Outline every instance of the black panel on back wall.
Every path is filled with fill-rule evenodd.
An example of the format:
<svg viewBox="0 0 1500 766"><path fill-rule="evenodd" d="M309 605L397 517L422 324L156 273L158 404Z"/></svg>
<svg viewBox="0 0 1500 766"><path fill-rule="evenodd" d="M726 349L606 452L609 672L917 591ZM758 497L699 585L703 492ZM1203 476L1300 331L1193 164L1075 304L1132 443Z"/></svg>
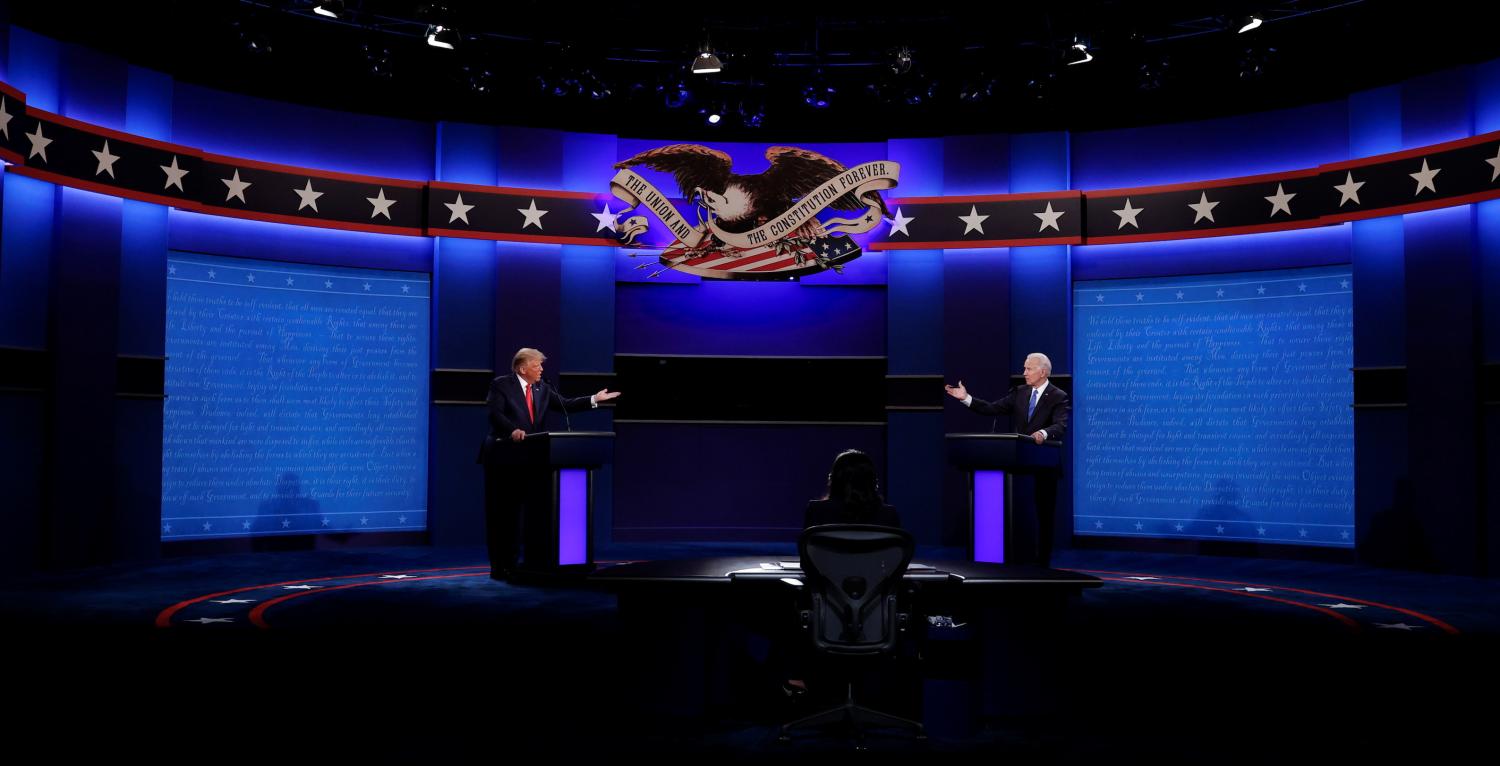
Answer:
<svg viewBox="0 0 1500 766"><path fill-rule="evenodd" d="M0 391L36 393L46 390L51 384L51 364L47 350L11 347L0 347Z"/></svg>
<svg viewBox="0 0 1500 766"><path fill-rule="evenodd" d="M438 368L431 371L430 388L432 402L440 404L483 404L486 400L491 382L495 376L492 370L482 369L460 369Z"/></svg>
<svg viewBox="0 0 1500 766"><path fill-rule="evenodd" d="M885 418L886 364L885 357L832 357L828 358L619 355L615 356L616 385L623 394L617 402L616 416L618 420L764 422L883 422Z"/></svg>

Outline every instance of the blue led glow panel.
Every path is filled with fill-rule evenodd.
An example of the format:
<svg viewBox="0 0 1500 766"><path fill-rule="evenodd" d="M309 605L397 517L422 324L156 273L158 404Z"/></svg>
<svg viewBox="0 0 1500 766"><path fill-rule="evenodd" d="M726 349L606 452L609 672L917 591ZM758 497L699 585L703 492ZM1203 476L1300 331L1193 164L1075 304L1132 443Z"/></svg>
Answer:
<svg viewBox="0 0 1500 766"><path fill-rule="evenodd" d="M295 264L173 253L167 266L166 393L163 453L162 540L386 530L421 530L426 528L430 277L425 274Z"/></svg>
<svg viewBox="0 0 1500 766"><path fill-rule="evenodd" d="M1074 284L1074 525L1076 534L1246 541L1353 547L1352 278L1349 266L1218 275L1084 282Z"/></svg>

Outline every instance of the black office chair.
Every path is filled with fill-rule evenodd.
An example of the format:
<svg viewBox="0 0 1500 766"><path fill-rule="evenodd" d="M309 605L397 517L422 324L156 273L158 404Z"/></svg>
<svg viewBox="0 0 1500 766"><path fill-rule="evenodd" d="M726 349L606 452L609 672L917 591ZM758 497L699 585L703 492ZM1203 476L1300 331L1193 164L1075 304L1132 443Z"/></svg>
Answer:
<svg viewBox="0 0 1500 766"><path fill-rule="evenodd" d="M810 607L802 612L803 627L809 631L817 654L844 664L866 662L892 656L909 615L899 612L898 595L904 574L912 558L915 545L911 534L899 528L852 524L813 526L802 533L798 545L805 586L810 596ZM787 741L792 729L825 725L842 721L848 724L856 738L862 740L865 728L896 727L914 731L920 739L926 739L923 724L856 704L853 695L853 678L849 678L845 703L781 726L780 740Z"/></svg>

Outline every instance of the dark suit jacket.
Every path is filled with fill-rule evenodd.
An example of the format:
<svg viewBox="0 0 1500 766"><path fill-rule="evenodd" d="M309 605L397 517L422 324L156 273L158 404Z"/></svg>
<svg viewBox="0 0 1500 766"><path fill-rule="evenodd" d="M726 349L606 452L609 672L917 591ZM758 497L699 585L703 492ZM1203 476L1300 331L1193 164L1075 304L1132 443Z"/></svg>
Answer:
<svg viewBox="0 0 1500 766"><path fill-rule="evenodd" d="M1026 418L1032 387L1023 384L1014 388L1002 398L990 403L975 397L970 405L970 409L979 414L1007 418L1005 422L1009 431L1028 435L1046 428L1049 440L1062 440L1068 430L1071 409L1069 397L1066 393L1049 382L1042 394L1031 418Z"/></svg>
<svg viewBox="0 0 1500 766"><path fill-rule="evenodd" d="M844 524L849 523L872 524L895 527L901 527L900 516L891 505L883 505L873 517L857 517L835 500L825 499L810 501L807 506L804 519L804 528L826 524Z"/></svg>
<svg viewBox="0 0 1500 766"><path fill-rule="evenodd" d="M495 445L513 445L509 435L517 428L529 434L545 431L546 418L550 412L562 410L569 412L590 408L590 396L565 398L543 379L533 392L533 400L536 411L535 418L528 416L526 404L519 377L515 374L496 377L492 382L486 401L489 423L489 433L481 446L478 462L485 462Z"/></svg>

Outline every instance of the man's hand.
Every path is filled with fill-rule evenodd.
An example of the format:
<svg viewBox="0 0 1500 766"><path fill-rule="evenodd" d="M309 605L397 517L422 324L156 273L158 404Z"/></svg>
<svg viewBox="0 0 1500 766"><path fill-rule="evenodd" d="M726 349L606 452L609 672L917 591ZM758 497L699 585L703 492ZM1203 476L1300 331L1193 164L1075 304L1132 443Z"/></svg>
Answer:
<svg viewBox="0 0 1500 766"><path fill-rule="evenodd" d="M611 400L619 396L621 392L609 392L608 389L604 389L593 396L595 403L599 403Z"/></svg>
<svg viewBox="0 0 1500 766"><path fill-rule="evenodd" d="M1039 431L1035 432L1032 436L1036 444L1040 445L1044 443L1046 439L1046 435L1045 431Z"/></svg>
<svg viewBox="0 0 1500 766"><path fill-rule="evenodd" d="M948 394L958 400L962 401L968 397L968 393L961 380L957 386L945 385L945 389Z"/></svg>
<svg viewBox="0 0 1500 766"><path fill-rule="evenodd" d="M521 442L525 437L525 432L520 429L515 429L510 435L510 439L514 442Z"/></svg>

